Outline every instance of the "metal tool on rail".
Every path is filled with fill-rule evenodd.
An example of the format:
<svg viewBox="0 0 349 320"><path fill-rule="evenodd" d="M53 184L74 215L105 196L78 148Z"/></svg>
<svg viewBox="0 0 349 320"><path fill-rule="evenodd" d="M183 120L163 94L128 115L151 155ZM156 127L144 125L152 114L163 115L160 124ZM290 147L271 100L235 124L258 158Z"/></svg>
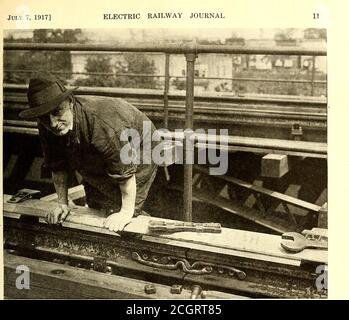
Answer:
<svg viewBox="0 0 349 320"><path fill-rule="evenodd" d="M314 228L311 230L303 230L302 234L295 232L289 232L282 234L281 239L281 246L287 251L293 253L297 253L302 251L305 249L315 249L328 250L328 244L327 229Z"/></svg>
<svg viewBox="0 0 349 320"><path fill-rule="evenodd" d="M219 223L203 223L181 222L172 222L164 221L150 220L148 226L148 232L159 232L168 233L188 231L192 232L219 233L223 232Z"/></svg>
<svg viewBox="0 0 349 320"><path fill-rule="evenodd" d="M25 189L21 189L6 202L11 203L17 203L22 202L26 200L36 198L36 199L40 197L41 193L41 192L37 190Z"/></svg>

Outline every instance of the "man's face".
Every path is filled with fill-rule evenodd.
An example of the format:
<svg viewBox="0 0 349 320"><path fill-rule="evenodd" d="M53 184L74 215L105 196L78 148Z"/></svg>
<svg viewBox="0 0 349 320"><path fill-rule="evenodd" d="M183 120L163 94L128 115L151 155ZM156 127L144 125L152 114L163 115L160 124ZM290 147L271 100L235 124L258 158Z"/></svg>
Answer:
<svg viewBox="0 0 349 320"><path fill-rule="evenodd" d="M62 136L68 133L73 123L73 113L71 109L69 100L65 100L55 109L48 114L43 116L39 117L39 121L44 127L52 132L58 136Z"/></svg>

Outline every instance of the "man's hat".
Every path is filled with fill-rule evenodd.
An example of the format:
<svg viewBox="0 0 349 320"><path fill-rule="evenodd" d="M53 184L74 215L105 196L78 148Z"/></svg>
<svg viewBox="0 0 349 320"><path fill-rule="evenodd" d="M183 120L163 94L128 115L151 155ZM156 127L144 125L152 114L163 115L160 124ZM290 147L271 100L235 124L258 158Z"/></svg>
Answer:
<svg viewBox="0 0 349 320"><path fill-rule="evenodd" d="M29 109L23 111L19 113L19 117L26 119L35 118L43 115L48 113L58 107L60 103L64 101L76 88L72 89L66 89L60 80L52 76L49 77L39 76L34 78L30 79L27 95L29 105Z"/></svg>

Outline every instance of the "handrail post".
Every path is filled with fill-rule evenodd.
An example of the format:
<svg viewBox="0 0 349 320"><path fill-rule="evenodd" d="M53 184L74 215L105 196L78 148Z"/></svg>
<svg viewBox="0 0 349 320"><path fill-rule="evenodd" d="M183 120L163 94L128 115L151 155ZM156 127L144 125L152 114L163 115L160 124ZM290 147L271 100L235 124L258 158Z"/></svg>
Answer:
<svg viewBox="0 0 349 320"><path fill-rule="evenodd" d="M231 92L233 92L234 84L234 78L235 74L234 65L234 55L231 55L231 61L232 71L231 78L232 76L231 83Z"/></svg>
<svg viewBox="0 0 349 320"><path fill-rule="evenodd" d="M168 129L168 97L169 89L170 77L169 66L170 58L170 54L166 52L165 55L165 69L164 98L164 117L163 119L164 123L163 124L165 129ZM162 168L164 168L165 177L167 182L171 180L170 179L169 171L166 165Z"/></svg>
<svg viewBox="0 0 349 320"><path fill-rule="evenodd" d="M315 73L315 66L316 58L315 54L312 58L312 67L311 82L311 96L314 96L314 89Z"/></svg>
<svg viewBox="0 0 349 320"><path fill-rule="evenodd" d="M165 75L164 94L164 128L168 129L168 102L169 84L170 80L169 69L169 65L170 55L171 54L167 53L165 55Z"/></svg>
<svg viewBox="0 0 349 320"><path fill-rule="evenodd" d="M193 120L194 91L194 80L195 62L197 55L194 53L188 53L185 55L186 61L186 103L185 126L186 130L184 140L184 198L183 196L184 204L184 208L183 221L192 221L192 181L193 165L192 161L187 160L192 160L194 151L192 138Z"/></svg>

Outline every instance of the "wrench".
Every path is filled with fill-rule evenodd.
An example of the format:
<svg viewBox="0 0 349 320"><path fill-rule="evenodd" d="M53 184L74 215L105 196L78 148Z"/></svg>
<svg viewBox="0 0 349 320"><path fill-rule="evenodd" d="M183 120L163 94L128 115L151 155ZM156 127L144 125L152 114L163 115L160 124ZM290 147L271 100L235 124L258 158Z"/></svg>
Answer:
<svg viewBox="0 0 349 320"><path fill-rule="evenodd" d="M295 253L300 252L306 248L319 249L327 250L328 249L328 245L327 241L322 240L309 239L302 235L302 234L295 232L287 232L282 235L281 246L286 250L290 252Z"/></svg>

